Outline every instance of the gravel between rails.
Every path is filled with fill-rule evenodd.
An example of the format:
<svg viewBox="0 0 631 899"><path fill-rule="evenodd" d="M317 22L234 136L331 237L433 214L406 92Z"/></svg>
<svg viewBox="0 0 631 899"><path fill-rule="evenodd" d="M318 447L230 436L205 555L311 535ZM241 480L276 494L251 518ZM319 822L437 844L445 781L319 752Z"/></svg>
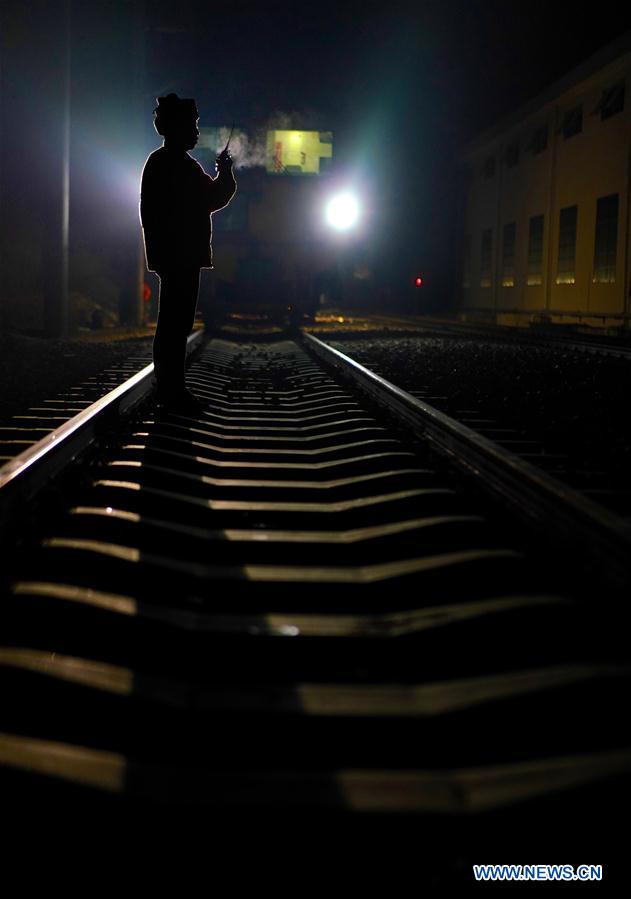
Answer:
<svg viewBox="0 0 631 899"><path fill-rule="evenodd" d="M109 367L136 355L145 354L150 351L152 340L145 335L117 339L111 335L103 335L103 339L79 338L65 340L36 338L12 333L0 333L0 424L5 425L13 415L24 413L32 406L53 398L59 393L79 384Z"/></svg>
<svg viewBox="0 0 631 899"><path fill-rule="evenodd" d="M583 353L575 350L468 338L408 336L328 340L330 344L408 391L427 389L435 396L446 399L427 401L459 419L459 410L482 409L496 420L541 440L551 452L562 450L570 454L570 469L601 471L627 491L631 486L631 418L628 413L631 394L631 364L625 360Z"/></svg>

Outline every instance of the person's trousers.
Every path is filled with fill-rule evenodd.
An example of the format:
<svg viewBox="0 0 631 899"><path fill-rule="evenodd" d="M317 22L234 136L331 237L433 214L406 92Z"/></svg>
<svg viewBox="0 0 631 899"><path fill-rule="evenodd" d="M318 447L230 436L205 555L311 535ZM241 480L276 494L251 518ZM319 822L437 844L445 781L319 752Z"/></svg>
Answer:
<svg viewBox="0 0 631 899"><path fill-rule="evenodd" d="M200 268L189 268L159 272L160 284L158 319L153 345L153 356L158 394L164 397L170 397L181 393L185 388L184 376L187 339L193 327L199 288Z"/></svg>

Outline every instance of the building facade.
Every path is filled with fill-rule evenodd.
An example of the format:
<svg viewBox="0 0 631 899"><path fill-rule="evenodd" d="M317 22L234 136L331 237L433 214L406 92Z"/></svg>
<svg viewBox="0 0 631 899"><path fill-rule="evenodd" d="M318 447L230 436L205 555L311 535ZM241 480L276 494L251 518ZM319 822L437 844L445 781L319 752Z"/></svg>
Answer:
<svg viewBox="0 0 631 899"><path fill-rule="evenodd" d="M461 263L456 303L460 317L520 325L548 322L618 329L631 328L630 261L631 257L630 204L631 147L631 33L625 34L511 116L473 141L462 154L466 191L461 230Z"/></svg>

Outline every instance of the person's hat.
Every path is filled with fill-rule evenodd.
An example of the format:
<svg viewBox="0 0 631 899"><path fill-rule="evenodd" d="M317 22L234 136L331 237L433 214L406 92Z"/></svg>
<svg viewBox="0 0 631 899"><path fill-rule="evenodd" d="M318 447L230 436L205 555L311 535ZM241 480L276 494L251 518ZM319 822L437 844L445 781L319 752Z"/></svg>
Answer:
<svg viewBox="0 0 631 899"><path fill-rule="evenodd" d="M176 93L171 93L166 96L157 98L157 106L154 110L154 126L159 135L164 136L164 132L174 125L179 125L184 122L197 121L199 115L195 100L186 98L179 98Z"/></svg>

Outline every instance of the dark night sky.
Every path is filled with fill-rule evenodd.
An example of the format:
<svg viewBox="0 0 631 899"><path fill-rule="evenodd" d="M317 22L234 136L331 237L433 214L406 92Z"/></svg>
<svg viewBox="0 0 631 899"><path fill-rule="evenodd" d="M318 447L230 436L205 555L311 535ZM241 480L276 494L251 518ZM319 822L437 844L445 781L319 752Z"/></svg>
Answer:
<svg viewBox="0 0 631 899"><path fill-rule="evenodd" d="M450 0L412 3L392 0L328 3L245 2L238 0L223 8L216 4L166 1L148 4L147 85L151 93L172 90L197 98L203 124L253 123L277 110L301 114L305 125L334 130L337 162L356 170L373 190L383 218L381 230L390 232L400 263L426 267L446 252L449 198L445 192L455 151L467 140L525 101L631 27L631 13L616 4L595 5L590 12L574 3L533 0Z"/></svg>
<svg viewBox="0 0 631 899"><path fill-rule="evenodd" d="M631 13L614 4L594 5L594 14L572 3L535 0L446 0L442 3L390 1L289 3L284 0L236 0L226 7L188 0L163 0L145 5L151 32L148 60L151 86L166 87L172 83L191 90L216 118L265 116L269 109L312 109L333 120L359 121L381 106L394 103L420 127L427 114L446 136L460 138L495 120L500 114L528 98L631 26Z"/></svg>
<svg viewBox="0 0 631 899"><path fill-rule="evenodd" d="M183 0L163 0L146 5L150 34L147 60L150 89L166 89L172 86L196 95L203 112L217 121L266 117L270 110L312 110L338 131L354 130L358 137L368 122L381 120L409 136L418 135L417 148L425 141L442 147L453 146L526 100L631 26L631 13L618 4L593 5L593 14L575 3L534 0L449 0L411 3L400 0L286 3L282 0L236 0L228 6Z"/></svg>

